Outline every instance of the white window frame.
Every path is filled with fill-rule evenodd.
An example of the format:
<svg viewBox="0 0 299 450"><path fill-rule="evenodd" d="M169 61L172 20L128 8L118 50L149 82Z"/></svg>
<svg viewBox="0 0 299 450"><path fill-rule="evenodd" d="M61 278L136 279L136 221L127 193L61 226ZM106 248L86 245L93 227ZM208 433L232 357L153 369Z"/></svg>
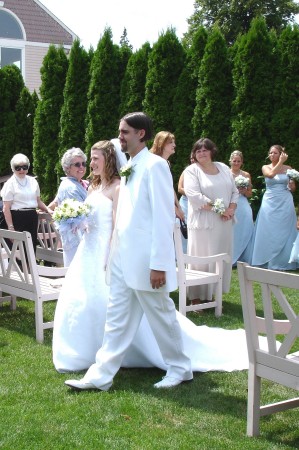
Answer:
<svg viewBox="0 0 299 450"><path fill-rule="evenodd" d="M2 49L2 48L9 49L16 49L21 50L21 72L24 79L25 79L25 41L6 39L1 39L0 37L0 54ZM0 66L2 69L1 62L1 53L0 56Z"/></svg>
<svg viewBox="0 0 299 450"><path fill-rule="evenodd" d="M4 8L0 6L0 12L1 10L5 11L11 15L19 25L22 31L23 37L23 39L4 38L0 36L0 52L2 48L13 49L17 49L21 50L21 72L24 79L25 81L25 51L26 37L26 33L24 27L22 23L17 16L13 12L6 8ZM0 67L2 67L1 64L1 54L0 57Z"/></svg>

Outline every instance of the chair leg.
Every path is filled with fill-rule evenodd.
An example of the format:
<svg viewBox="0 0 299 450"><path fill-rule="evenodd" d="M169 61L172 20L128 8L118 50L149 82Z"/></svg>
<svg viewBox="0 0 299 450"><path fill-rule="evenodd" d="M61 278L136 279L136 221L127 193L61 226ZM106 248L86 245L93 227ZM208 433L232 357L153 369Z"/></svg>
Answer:
<svg viewBox="0 0 299 450"><path fill-rule="evenodd" d="M215 296L216 305L215 310L215 315L216 317L220 317L222 314L222 281L221 278L217 284L216 283Z"/></svg>
<svg viewBox="0 0 299 450"><path fill-rule="evenodd" d="M248 393L247 416L247 436L259 436L260 408L260 402L261 382L261 378L256 375L254 369L254 365L251 363L249 363L248 380Z"/></svg>
<svg viewBox="0 0 299 450"><path fill-rule="evenodd" d="M36 334L36 338L37 342L42 343L43 343L44 339L43 319L43 305L41 299L37 299L35 302L35 316Z"/></svg>
<svg viewBox="0 0 299 450"><path fill-rule="evenodd" d="M187 298L186 291L186 287L185 285L179 287L179 311L182 315L186 316L186 306Z"/></svg>
<svg viewBox="0 0 299 450"><path fill-rule="evenodd" d="M10 309L12 310L16 310L16 296L12 295L11 296Z"/></svg>

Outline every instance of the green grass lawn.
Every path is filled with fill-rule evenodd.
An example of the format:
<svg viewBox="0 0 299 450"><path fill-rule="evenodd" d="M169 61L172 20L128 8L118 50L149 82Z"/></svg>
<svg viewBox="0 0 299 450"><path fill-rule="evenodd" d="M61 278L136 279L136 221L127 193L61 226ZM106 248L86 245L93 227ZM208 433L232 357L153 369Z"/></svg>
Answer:
<svg viewBox="0 0 299 450"><path fill-rule="evenodd" d="M117 375L113 387L109 392L74 392L65 387L64 382L71 375L57 374L52 363L51 346L52 332L48 329L44 345L38 344L35 339L34 318L34 303L27 301L18 301L17 311L11 312L7 303L0 307L0 448L20 450L49 449L201 449L282 449L299 448L299 410L292 410L267 417L261 418L261 436L257 438L246 438L247 371L229 373L213 372L194 374L194 381L169 390L155 390L152 385L165 373L157 369L121 369ZM243 327L242 314L237 275L234 269L231 293L224 296L223 316L216 320L213 310L206 310L202 317L189 312L188 317L196 323L233 329ZM296 393L271 383L263 382L263 401L278 401ZM51 320L56 303L46 305L46 317ZM177 292L173 297L177 302Z"/></svg>

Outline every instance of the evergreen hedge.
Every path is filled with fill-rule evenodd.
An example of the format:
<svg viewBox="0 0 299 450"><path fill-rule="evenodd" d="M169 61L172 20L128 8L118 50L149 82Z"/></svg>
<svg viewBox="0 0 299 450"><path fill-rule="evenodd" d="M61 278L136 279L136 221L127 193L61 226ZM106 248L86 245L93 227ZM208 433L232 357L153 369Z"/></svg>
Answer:
<svg viewBox="0 0 299 450"><path fill-rule="evenodd" d="M147 42L138 50L133 53L125 35L120 46L113 44L111 28L107 28L99 41L96 51L85 52L77 40L73 45L68 62L63 50L51 46L42 66L42 83L38 100L35 92L31 97L26 90L19 69L10 66L0 69L0 146L1 150L0 175L9 173L9 162L14 153L22 148L30 157L32 149L30 143L34 113L33 164L34 172L38 177L44 201L53 200L59 180L55 167L59 170L61 154L69 147L79 146L89 154L90 148L97 140L109 139L117 135L119 119L129 111L144 110L153 118L155 131L168 130L175 134L177 147L171 162L175 186L181 173L189 162L189 157L193 144L199 137L206 136L214 140L219 149L218 159L227 163L229 154L238 147L244 154L244 169L251 173L254 187L259 189L255 206L257 210L264 185L261 176L261 166L265 163L269 147L277 143L285 146L289 155L288 164L299 170L299 156L297 151L299 136L298 118L299 114L298 48L299 30L297 25L286 27L280 35L268 30L264 18L257 18L252 21L249 31L237 39L233 46L227 45L218 27L208 30L199 26L189 47L180 43L172 27L161 34L153 47Z"/></svg>

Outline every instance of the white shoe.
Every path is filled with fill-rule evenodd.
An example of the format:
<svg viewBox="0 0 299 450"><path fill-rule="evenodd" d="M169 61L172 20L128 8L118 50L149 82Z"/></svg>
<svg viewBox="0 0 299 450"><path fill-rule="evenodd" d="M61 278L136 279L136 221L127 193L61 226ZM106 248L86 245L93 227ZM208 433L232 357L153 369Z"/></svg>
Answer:
<svg viewBox="0 0 299 450"><path fill-rule="evenodd" d="M168 376L164 376L161 381L155 384L154 385L155 388L171 388L176 386L180 384L185 382L189 382L193 380L192 378L188 380L183 380Z"/></svg>
<svg viewBox="0 0 299 450"><path fill-rule="evenodd" d="M67 386L75 390L81 391L82 390L101 390L91 383L86 383L82 380L66 380L65 383Z"/></svg>

